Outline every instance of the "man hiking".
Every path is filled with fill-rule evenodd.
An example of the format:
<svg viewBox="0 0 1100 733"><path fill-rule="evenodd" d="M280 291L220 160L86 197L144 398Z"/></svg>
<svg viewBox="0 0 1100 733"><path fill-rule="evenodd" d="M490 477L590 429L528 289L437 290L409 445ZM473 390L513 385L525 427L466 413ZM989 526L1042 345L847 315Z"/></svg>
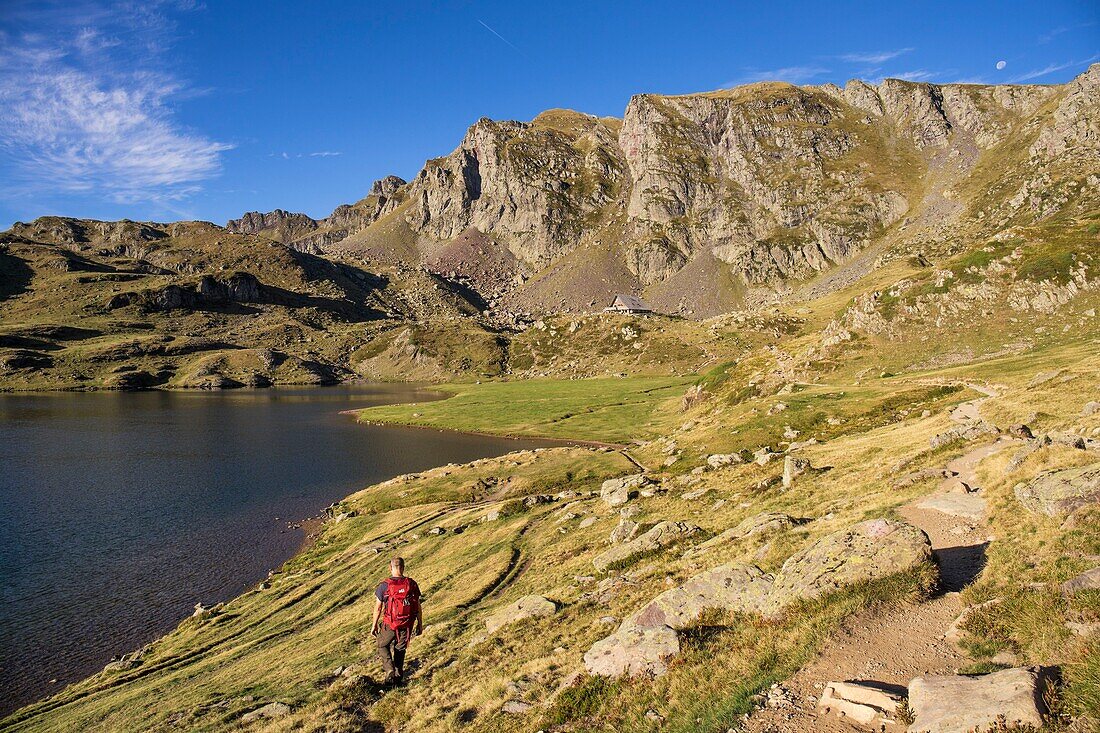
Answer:
<svg viewBox="0 0 1100 733"><path fill-rule="evenodd" d="M372 633L376 638L376 645L385 675L385 685L395 685L403 682L404 660L408 644L415 628L415 635L421 635L423 628L420 589L415 581L404 575L404 558L396 557L390 561L390 577L382 581L375 590L376 601L372 624Z"/></svg>

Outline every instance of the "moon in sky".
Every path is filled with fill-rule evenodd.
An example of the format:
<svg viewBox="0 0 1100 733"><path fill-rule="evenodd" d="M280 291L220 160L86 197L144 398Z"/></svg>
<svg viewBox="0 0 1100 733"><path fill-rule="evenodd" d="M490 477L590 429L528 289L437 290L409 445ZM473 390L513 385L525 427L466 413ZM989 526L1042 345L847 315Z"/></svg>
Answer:
<svg viewBox="0 0 1100 733"><path fill-rule="evenodd" d="M1002 70L1007 66L1006 61L1001 60L996 63L996 69L1001 70Z"/></svg>

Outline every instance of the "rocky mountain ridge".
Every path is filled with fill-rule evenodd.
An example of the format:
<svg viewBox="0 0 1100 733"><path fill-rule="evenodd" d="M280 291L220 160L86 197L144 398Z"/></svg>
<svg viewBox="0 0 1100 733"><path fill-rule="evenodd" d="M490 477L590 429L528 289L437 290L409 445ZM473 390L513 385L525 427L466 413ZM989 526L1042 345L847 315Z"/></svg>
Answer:
<svg viewBox="0 0 1100 733"><path fill-rule="evenodd" d="M644 294L664 311L711 316L753 299L747 294L772 292L830 269L877 244L936 246L947 238L946 224L962 221L980 237L991 233L987 225L1008 217L1024 224L1096 200L1094 159L1099 153L1100 64L1068 84L1003 86L919 83L888 79L875 86L855 79L844 86L805 87L769 82L706 93L675 96L643 94L632 97L622 119L600 118L566 110L549 110L529 122L478 120L450 155L430 160L410 183L392 176L377 182L365 199L309 226L299 214L250 214L227 225L232 230L263 234L296 248L364 259L422 265L461 236L483 236L516 263L504 278L515 281L500 305L509 309L578 310L619 290ZM1012 171L991 196L989 173L1003 173L1006 161Z"/></svg>

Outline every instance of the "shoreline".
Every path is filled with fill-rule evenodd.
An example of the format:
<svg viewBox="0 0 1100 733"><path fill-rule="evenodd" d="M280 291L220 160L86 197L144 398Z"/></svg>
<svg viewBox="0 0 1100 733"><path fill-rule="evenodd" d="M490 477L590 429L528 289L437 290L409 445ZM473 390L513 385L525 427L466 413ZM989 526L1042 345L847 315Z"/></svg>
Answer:
<svg viewBox="0 0 1100 733"><path fill-rule="evenodd" d="M475 436L480 437L500 438L511 440L535 440L559 443L563 446L572 446L596 448L606 448L618 451L624 451L630 448L628 444L613 443L580 439L559 438L536 435L526 435L511 433L469 430L410 423L363 420L358 419L359 410L368 408L357 408L338 412L341 414L355 417L358 424L382 427L399 427Z"/></svg>
<svg viewBox="0 0 1100 733"><path fill-rule="evenodd" d="M292 546L292 551L272 569L277 572L313 547L322 536L327 522L323 506L318 506L309 516L298 518L282 517L271 529L273 536L285 532L300 532L301 536ZM342 382L332 385L275 385L271 387L224 390L183 389L113 390L108 389L50 390L0 391L0 395L32 395L155 392L182 393L251 392L270 391L285 387L290 389L367 386L378 384L417 386L410 382ZM1 715L0 720L4 720L26 707L39 704L61 693L71 685L78 684L99 673L97 662L96 670L71 680L52 683L42 690L42 694ZM464 433L471 436L523 441L543 442L548 447L582 446L585 442L532 436L506 435L468 431L452 431L436 429L440 432ZM116 654L108 663L158 641L173 633L191 614L185 613L163 630L128 652ZM229 603L255 590L267 580L268 575L264 575L243 586L236 592L221 600L212 600L212 605ZM421 399L411 402L397 402L389 404L414 404L445 399L449 394L425 385ZM347 487L339 489L341 495L334 501L339 502L365 488L360 479L354 479ZM423 429L432 429L426 426L407 426L395 423L380 423L356 420L354 424L381 427L417 427ZM329 414L354 415L362 408L332 410ZM438 468L447 463L435 463L420 470L426 471ZM365 486L372 485L404 475L400 473ZM600 445L592 447L613 447Z"/></svg>

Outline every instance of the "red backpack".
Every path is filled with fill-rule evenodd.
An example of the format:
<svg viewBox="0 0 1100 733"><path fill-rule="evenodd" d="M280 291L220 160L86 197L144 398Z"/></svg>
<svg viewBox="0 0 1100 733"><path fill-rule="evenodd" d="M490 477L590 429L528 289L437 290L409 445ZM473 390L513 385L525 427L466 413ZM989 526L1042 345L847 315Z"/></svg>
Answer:
<svg viewBox="0 0 1100 733"><path fill-rule="evenodd" d="M419 590L414 581L407 577L394 578L390 577L384 581L387 586L385 593L383 620L386 625L394 631L412 628L416 619L420 601Z"/></svg>

